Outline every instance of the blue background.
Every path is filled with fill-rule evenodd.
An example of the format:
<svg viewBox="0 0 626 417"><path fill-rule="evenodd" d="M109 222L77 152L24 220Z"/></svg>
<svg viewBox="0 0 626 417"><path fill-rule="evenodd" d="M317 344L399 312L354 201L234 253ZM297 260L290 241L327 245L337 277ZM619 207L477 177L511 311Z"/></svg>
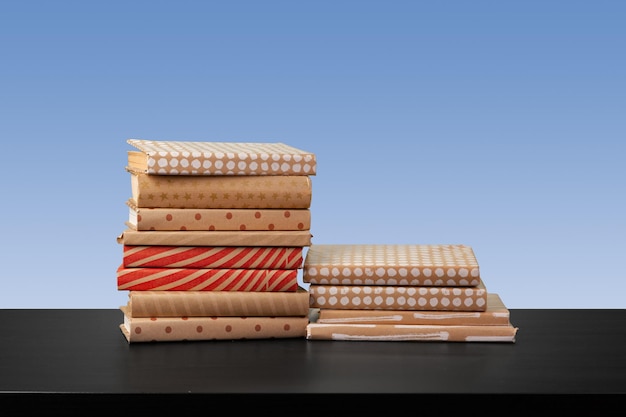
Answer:
<svg viewBox="0 0 626 417"><path fill-rule="evenodd" d="M608 1L111 1L58 1L0 2L0 135L2 139L0 308L115 308L126 303L128 293L117 291L115 273L123 254L115 238L126 226L130 179L125 170L127 139L282 142L316 153L319 173L313 178L312 227L313 243L461 243L473 246L487 290L498 293L509 308L624 308L626 287L625 200L626 102L626 2Z"/></svg>

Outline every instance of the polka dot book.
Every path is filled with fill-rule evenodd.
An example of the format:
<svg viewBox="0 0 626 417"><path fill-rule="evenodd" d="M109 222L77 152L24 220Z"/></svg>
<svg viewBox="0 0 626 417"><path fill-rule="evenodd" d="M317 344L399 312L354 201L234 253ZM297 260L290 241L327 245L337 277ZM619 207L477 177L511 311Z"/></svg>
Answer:
<svg viewBox="0 0 626 417"><path fill-rule="evenodd" d="M394 310L428 310L451 311L485 311L487 307L487 292L482 282L480 285L471 287L452 287L387 285L383 286L371 285L313 285L309 286L310 298L310 306L314 308Z"/></svg>
<svg viewBox="0 0 626 417"><path fill-rule="evenodd" d="M307 152L282 143L226 142L164 141L156 141L140 139L127 139L128 143L140 151L128 151L128 165L147 174L176 175L190 175L229 176L234 175L257 176L295 175L307 176L316 174L316 159L313 153Z"/></svg>
<svg viewBox="0 0 626 417"><path fill-rule="evenodd" d="M252 230L260 231L283 230L310 230L311 222L311 213L309 209L210 209L158 208L138 208L134 200L130 199L126 203L129 208L129 217L126 225L134 230L144 231L151 230L171 231L182 230L229 231Z"/></svg>
<svg viewBox="0 0 626 417"><path fill-rule="evenodd" d="M305 338L308 317L279 316L273 317L165 317L133 318L127 307L123 305L121 309L124 314L124 323L119 327L129 343L140 342L156 342L228 340L239 339L264 339Z"/></svg>
<svg viewBox="0 0 626 417"><path fill-rule="evenodd" d="M374 324L447 325L510 325L510 313L502 301L499 295L495 293L488 293L487 298L487 308L483 311L467 311L463 312L438 310L411 310L407 309L389 310L339 309L325 308L317 309L316 323L327 324L343 323L366 324Z"/></svg>
<svg viewBox="0 0 626 417"><path fill-rule="evenodd" d="M478 263L471 247L464 245L393 245L343 244L341 245L314 245L309 248L303 273L305 282L318 285L377 285L400 286L476 286L480 284L480 272Z"/></svg>

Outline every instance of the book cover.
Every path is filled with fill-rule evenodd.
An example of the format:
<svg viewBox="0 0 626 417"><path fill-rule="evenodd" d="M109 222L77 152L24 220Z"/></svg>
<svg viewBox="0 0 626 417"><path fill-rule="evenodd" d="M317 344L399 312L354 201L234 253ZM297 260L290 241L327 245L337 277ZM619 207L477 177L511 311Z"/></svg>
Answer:
<svg viewBox="0 0 626 417"><path fill-rule="evenodd" d="M308 289L310 294L310 307L314 308L374 310L410 310L465 311L485 311L487 307L487 292L482 282L477 287L438 287L430 286L426 287L410 286L380 286L310 285Z"/></svg>
<svg viewBox="0 0 626 417"><path fill-rule="evenodd" d="M309 323L306 330L306 340L358 341L431 342L487 342L514 343L518 329L512 325L491 326L477 325L403 325L381 324L329 324Z"/></svg>
<svg viewBox="0 0 626 417"><path fill-rule="evenodd" d="M316 244L310 247L306 255L303 272L303 279L305 283L328 285L374 285L413 286L476 286L480 281L479 266L471 246L452 244L431 245L422 244Z"/></svg>
<svg viewBox="0 0 626 417"><path fill-rule="evenodd" d="M197 141L162 141L139 139L127 139L127 143L139 150L137 151L128 151L128 164L148 174L177 175L232 176L236 175L259 176L294 175L316 175L316 158L314 154L280 142L219 142Z"/></svg>
<svg viewBox="0 0 626 417"><path fill-rule="evenodd" d="M305 209L310 208L312 193L312 184L309 176L191 176L151 175L137 172L127 167L131 180L131 195L138 208L181 208L204 209L227 209L231 208L246 209Z"/></svg>
<svg viewBox="0 0 626 417"><path fill-rule="evenodd" d="M319 309L317 323L326 324L398 324L441 325L510 325L510 313L502 301L499 295L495 293L487 293L487 307L485 311L438 311L424 310L420 311L396 310Z"/></svg>
<svg viewBox="0 0 626 417"><path fill-rule="evenodd" d="M202 209L180 208L138 208L134 200L130 199L126 203L129 208L128 226L134 230L143 231L155 230L168 231L186 230L213 231L233 231L254 230L261 231L284 230L309 230L311 225L311 214L309 209Z"/></svg>
<svg viewBox="0 0 626 417"><path fill-rule="evenodd" d="M213 340L271 339L284 338L304 338L306 334L306 327L309 321L309 317L293 317L287 316L265 317L163 317L141 318L132 317L127 306L121 306L120 310L124 313L123 323L119 326L122 333L129 343L138 342L206 341Z"/></svg>
<svg viewBox="0 0 626 417"><path fill-rule="evenodd" d="M138 231L127 229L117 236L118 244L143 246L154 245L179 246L241 246L304 247L310 245L312 236L310 231L194 231Z"/></svg>
<svg viewBox="0 0 626 417"><path fill-rule="evenodd" d="M298 290L297 270L263 269L206 269L184 268L126 268L121 264L117 270L117 290L142 291L148 290L163 291L248 291L269 292L290 291L294 292Z"/></svg>
<svg viewBox="0 0 626 417"><path fill-rule="evenodd" d="M302 266L303 258L303 247L275 247L199 246L176 246L154 245L142 246L134 245L124 245L122 265L126 267L199 268L248 269L297 269Z"/></svg>
<svg viewBox="0 0 626 417"><path fill-rule="evenodd" d="M222 316L244 316L248 317L267 316L309 316L309 298L308 291L303 288L299 287L296 292L260 292L206 291L129 291L128 306L132 317L165 317Z"/></svg>

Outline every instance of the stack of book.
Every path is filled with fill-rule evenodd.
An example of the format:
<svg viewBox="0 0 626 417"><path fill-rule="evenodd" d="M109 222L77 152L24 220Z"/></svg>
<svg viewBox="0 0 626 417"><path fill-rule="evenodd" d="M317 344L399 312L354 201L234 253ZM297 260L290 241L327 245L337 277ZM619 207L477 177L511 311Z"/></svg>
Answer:
<svg viewBox="0 0 626 417"><path fill-rule="evenodd" d="M309 283L310 303L310 322L307 326L307 339L312 340L492 342L514 342L518 329L511 324L509 311L496 293L488 293L480 274L479 266L472 248L466 245L414 245L354 244L332 245L316 244L310 246L304 260L303 281Z"/></svg>
<svg viewBox="0 0 626 417"><path fill-rule="evenodd" d="M119 328L130 342L304 337L308 320L308 292L298 285L298 271L303 268L304 248L311 245L310 208L312 193L311 176L316 174L316 155L279 143L195 142L128 139L128 143L138 150L129 151L127 170L131 178L131 198L126 202L129 208L127 227L116 239L123 247L123 260L117 271L117 289L129 292L128 304L120 307L124 314L124 321Z"/></svg>

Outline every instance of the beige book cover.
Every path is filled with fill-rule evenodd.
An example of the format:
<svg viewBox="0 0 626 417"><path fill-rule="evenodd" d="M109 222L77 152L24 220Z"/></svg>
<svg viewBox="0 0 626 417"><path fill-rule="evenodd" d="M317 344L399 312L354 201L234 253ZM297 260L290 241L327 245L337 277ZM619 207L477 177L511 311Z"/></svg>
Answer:
<svg viewBox="0 0 626 417"><path fill-rule="evenodd" d="M238 292L216 291L129 291L128 298L128 313L132 318L145 317L168 317L221 316L249 317L266 316L309 316L309 296L307 291L301 287L295 292Z"/></svg>
<svg viewBox="0 0 626 417"><path fill-rule="evenodd" d="M153 230L170 231L183 230L216 231L232 231L255 230L261 231L284 230L309 230L311 225L311 213L309 209L204 209L182 208L139 208L133 199L128 199L126 203L129 208L128 226L134 230L145 231Z"/></svg>
<svg viewBox="0 0 626 417"><path fill-rule="evenodd" d="M315 244L308 249L303 272L303 281L310 284L333 285L450 286L476 286L480 281L480 272L478 263L472 248L468 245L456 244Z"/></svg>
<svg viewBox="0 0 626 417"><path fill-rule="evenodd" d="M291 246L300 247L310 246L312 237L310 231L225 231L138 231L128 228L117 236L117 243L125 245L155 245L178 246L268 246L287 247Z"/></svg>
<svg viewBox="0 0 626 417"><path fill-rule="evenodd" d="M168 317L134 318L126 305L120 307L124 315L123 323L119 326L121 331L128 343L141 342L205 341L216 340L269 339L287 338L304 338L306 334L306 327L309 321L309 317L292 317L288 316L264 317Z"/></svg>
<svg viewBox="0 0 626 417"><path fill-rule="evenodd" d="M489 326L479 325L403 325L381 324L322 324L310 322L307 326L306 340L362 341L425 342L489 342L514 343L518 329L512 325Z"/></svg>
<svg viewBox="0 0 626 417"><path fill-rule="evenodd" d="M423 310L419 311L399 310L369 310L347 309L319 309L317 323L328 324L391 324L468 325L510 325L510 313L498 294L494 293L487 293L487 307L485 311L435 311Z"/></svg>
<svg viewBox="0 0 626 417"><path fill-rule="evenodd" d="M127 168L131 178L131 197L139 208L181 208L204 209L228 209L232 208L255 209L305 209L310 208L312 193L312 184L309 176L185 176L151 175L137 172Z"/></svg>
<svg viewBox="0 0 626 417"><path fill-rule="evenodd" d="M128 165L149 174L167 175L226 176L246 175L263 176L292 175L316 175L316 158L314 153L302 150L281 142L227 142L205 141L172 141L137 139L133 138L126 141L138 150L128 152Z"/></svg>
<svg viewBox="0 0 626 417"><path fill-rule="evenodd" d="M482 281L477 287L430 287L408 286L369 286L365 285L357 286L310 285L308 289L310 294L310 307L324 309L398 310L473 311L485 311L487 307L487 292Z"/></svg>

